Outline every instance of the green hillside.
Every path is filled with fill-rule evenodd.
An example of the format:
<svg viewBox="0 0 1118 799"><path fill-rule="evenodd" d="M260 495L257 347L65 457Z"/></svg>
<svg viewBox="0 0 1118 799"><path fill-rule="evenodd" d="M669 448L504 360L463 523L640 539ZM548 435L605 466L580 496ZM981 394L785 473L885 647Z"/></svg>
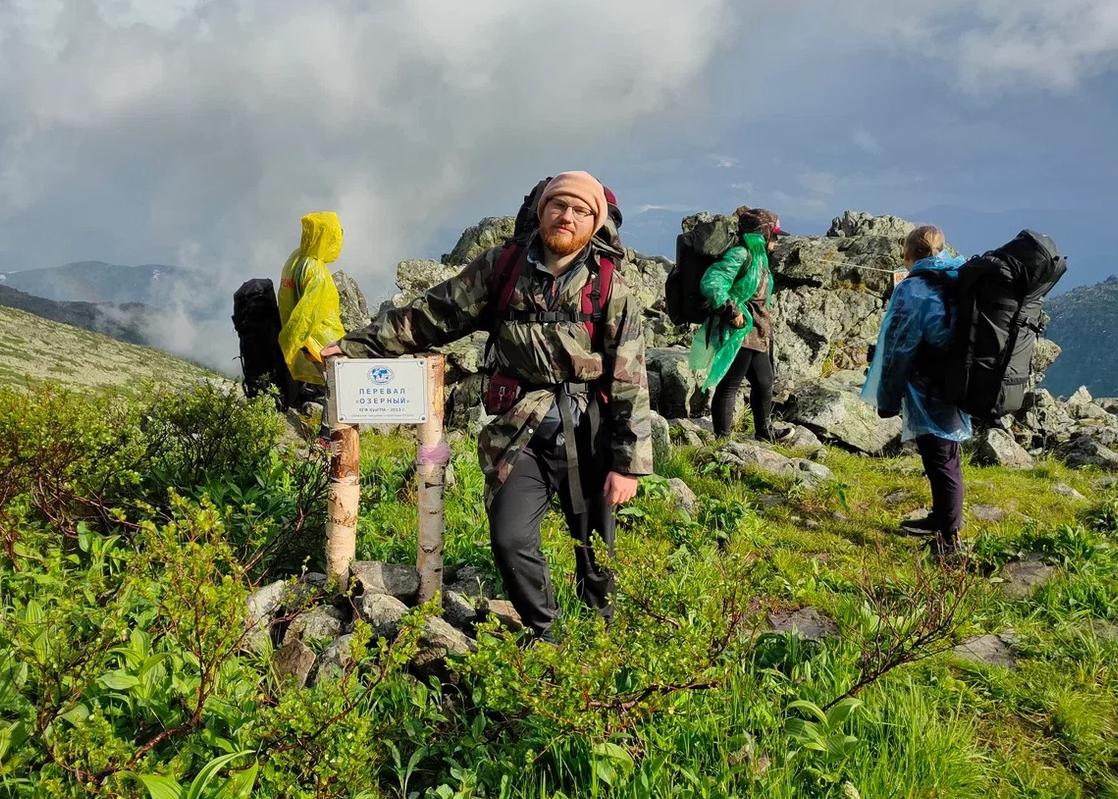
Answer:
<svg viewBox="0 0 1118 799"><path fill-rule="evenodd" d="M134 395L148 382L173 386L184 386L202 379L221 377L210 370L155 349L126 343L104 335L46 319L14 308L0 306L0 385L23 386L53 381L73 388L107 388Z"/></svg>

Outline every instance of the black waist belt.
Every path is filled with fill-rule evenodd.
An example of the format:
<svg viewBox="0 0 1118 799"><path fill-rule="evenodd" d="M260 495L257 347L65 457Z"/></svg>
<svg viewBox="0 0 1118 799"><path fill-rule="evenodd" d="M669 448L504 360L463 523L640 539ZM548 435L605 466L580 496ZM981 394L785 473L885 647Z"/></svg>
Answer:
<svg viewBox="0 0 1118 799"><path fill-rule="evenodd" d="M584 382L565 382L551 385L524 385L524 391L548 389L555 393L564 441L568 489L572 512L578 515L586 511L586 501L582 486L579 465L576 432L574 397L591 393L592 385ZM600 412L593 396L587 403L587 414L589 418L591 445L595 441L600 425Z"/></svg>

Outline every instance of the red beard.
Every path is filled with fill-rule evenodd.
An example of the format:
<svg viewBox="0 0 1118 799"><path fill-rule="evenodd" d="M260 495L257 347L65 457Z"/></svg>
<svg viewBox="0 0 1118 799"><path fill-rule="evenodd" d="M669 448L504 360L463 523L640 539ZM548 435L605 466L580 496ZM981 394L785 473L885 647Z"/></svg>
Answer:
<svg viewBox="0 0 1118 799"><path fill-rule="evenodd" d="M563 229L547 229L541 228L541 235L544 245L554 254L559 257L564 257L581 251L589 242L593 235L593 231L580 235L576 232Z"/></svg>

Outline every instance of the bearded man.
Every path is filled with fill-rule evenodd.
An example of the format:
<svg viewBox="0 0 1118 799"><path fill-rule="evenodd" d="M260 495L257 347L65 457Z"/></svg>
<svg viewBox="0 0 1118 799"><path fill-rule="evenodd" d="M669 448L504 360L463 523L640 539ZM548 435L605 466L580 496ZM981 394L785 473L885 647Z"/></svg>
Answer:
<svg viewBox="0 0 1118 799"><path fill-rule="evenodd" d="M406 307L386 310L367 326L323 350L323 356L378 357L416 353L442 345L478 330L489 330L485 361L488 378L484 405L492 418L478 436L479 459L486 478L486 503L494 561L506 592L529 631L549 641L558 612L547 560L541 551L540 526L552 496L557 493L575 547L577 595L609 621L612 615L613 577L594 555L602 549L613 555L616 507L635 496L638 476L652 472L651 420L641 308L618 274L609 250L593 235L608 223L609 208L602 184L584 171L557 174L540 194L535 212L540 226L522 245L514 242L483 252L456 276L436 286Z"/></svg>

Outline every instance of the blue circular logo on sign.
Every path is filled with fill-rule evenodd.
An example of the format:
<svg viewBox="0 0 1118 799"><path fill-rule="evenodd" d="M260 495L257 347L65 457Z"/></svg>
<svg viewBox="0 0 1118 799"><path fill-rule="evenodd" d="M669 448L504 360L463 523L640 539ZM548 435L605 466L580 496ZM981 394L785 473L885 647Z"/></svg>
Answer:
<svg viewBox="0 0 1118 799"><path fill-rule="evenodd" d="M369 370L368 375L369 380L375 384L385 384L389 382L393 379L394 375L393 371L386 367L375 367Z"/></svg>

